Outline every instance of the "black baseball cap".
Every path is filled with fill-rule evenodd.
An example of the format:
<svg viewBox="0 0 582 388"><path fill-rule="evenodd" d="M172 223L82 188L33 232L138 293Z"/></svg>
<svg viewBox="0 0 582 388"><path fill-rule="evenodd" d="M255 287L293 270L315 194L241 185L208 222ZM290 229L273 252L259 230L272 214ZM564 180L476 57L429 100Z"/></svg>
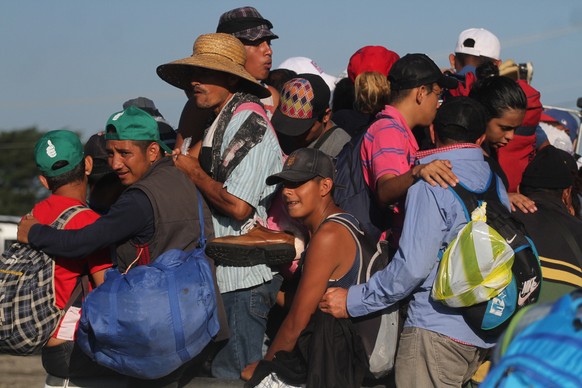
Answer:
<svg viewBox="0 0 582 388"><path fill-rule="evenodd" d="M304 73L298 75L284 84L280 92L280 102L278 107L273 115L271 122L276 131L288 136L298 136L303 134L309 130L317 119L324 113L329 106L330 97L331 95L329 87L321 76L314 74Z"/></svg>
<svg viewBox="0 0 582 388"><path fill-rule="evenodd" d="M537 188L558 189L564 189L573 185L578 168L574 157L567 152L549 145L538 152L534 158L528 165L524 171L520 185Z"/></svg>
<svg viewBox="0 0 582 388"><path fill-rule="evenodd" d="M388 77L390 84L391 90L401 90L410 89L424 85L436 83L443 88L450 89L455 89L458 85L458 81L454 78L443 74L439 68L427 55L418 53L407 54L395 62L390 71Z"/></svg>
<svg viewBox="0 0 582 388"><path fill-rule="evenodd" d="M102 176L114 171L108 164L108 157L106 149L106 141L105 137L104 132L98 132L90 137L88 141L84 144L84 151L85 155L91 156L93 160L93 168L91 174L92 177L98 176Z"/></svg>
<svg viewBox="0 0 582 388"><path fill-rule="evenodd" d="M291 153L286 160L281 172L270 176L266 180L266 185L274 185L284 181L299 183L308 181L316 177L330 178L333 180L335 177L335 167L332 158L320 150L311 148L300 148Z"/></svg>

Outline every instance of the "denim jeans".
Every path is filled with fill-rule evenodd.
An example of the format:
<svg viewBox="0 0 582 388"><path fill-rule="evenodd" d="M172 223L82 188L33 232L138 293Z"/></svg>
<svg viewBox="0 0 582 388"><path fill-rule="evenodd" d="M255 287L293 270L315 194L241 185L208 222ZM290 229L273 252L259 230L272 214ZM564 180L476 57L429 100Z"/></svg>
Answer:
<svg viewBox="0 0 582 388"><path fill-rule="evenodd" d="M214 377L226 379L239 379L242 371L247 365L263 358L263 344L269 311L276 301L276 296L282 282L282 275L275 275L272 281L250 288L234 291L222 294L224 304L231 333L230 337L216 355L212 363L212 373Z"/></svg>

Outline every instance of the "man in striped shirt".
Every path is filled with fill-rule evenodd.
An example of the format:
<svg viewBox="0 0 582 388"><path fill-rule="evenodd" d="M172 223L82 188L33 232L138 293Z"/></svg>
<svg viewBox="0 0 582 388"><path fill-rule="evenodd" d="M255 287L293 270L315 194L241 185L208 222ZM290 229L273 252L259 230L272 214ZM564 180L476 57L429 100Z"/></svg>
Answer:
<svg viewBox="0 0 582 388"><path fill-rule="evenodd" d="M442 74L437 65L425 54L408 54L395 62L388 75L391 91L390 102L379 115L388 116L378 120L369 127L362 143L361 156L365 181L377 197L379 203L388 206L393 204L394 216L392 223L392 231L397 243L403 222L403 211L400 207L408 189L420 177L433 186L438 184L444 187L456 184L458 180L452 172L450 162L445 160L436 160L428 164L414 165L416 154L419 148L412 131L416 127L427 127L432 123L440 103L440 97L445 88L455 88L457 81Z"/></svg>

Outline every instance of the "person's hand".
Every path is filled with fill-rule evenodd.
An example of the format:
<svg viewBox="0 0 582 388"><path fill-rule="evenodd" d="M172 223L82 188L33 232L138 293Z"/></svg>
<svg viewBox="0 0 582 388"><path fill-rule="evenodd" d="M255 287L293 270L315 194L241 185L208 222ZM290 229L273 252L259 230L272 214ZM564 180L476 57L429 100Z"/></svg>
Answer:
<svg viewBox="0 0 582 388"><path fill-rule="evenodd" d="M324 312L330 314L336 318L349 318L349 315L347 311L347 298L348 290L343 288L329 288L324 295L321 300L319 304L319 308Z"/></svg>
<svg viewBox="0 0 582 388"><path fill-rule="evenodd" d="M537 208L534 201L523 195L518 193L508 193L508 197L511 205L511 212L515 212L518 207L523 213L533 213L537 211Z"/></svg>
<svg viewBox="0 0 582 388"><path fill-rule="evenodd" d="M198 158L193 156L189 154L182 154L174 150L172 156L175 166L182 171L187 174L194 172L201 168Z"/></svg>
<svg viewBox="0 0 582 388"><path fill-rule="evenodd" d="M17 235L17 239L19 242L27 244L28 242L28 234L32 226L40 222L30 214L28 214L23 217L18 225Z"/></svg>
<svg viewBox="0 0 582 388"><path fill-rule="evenodd" d="M252 363L245 367L245 368L241 373L241 378L242 380L247 381L251 379L257 366L259 362L260 361L255 361L257 362Z"/></svg>
<svg viewBox="0 0 582 388"><path fill-rule="evenodd" d="M455 186L459 181L455 174L452 171L452 165L450 161L446 160L435 160L427 164L421 164L413 167L412 171L414 178L418 179L419 178L424 180L428 183L433 186L439 185L444 188L451 186Z"/></svg>

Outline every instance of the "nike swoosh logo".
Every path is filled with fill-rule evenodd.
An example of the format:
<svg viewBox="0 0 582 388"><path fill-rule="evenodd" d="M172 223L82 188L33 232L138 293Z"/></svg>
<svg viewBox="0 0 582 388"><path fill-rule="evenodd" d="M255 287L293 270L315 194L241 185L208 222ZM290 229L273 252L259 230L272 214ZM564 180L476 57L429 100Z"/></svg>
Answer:
<svg viewBox="0 0 582 388"><path fill-rule="evenodd" d="M510 239L506 239L507 243L510 244L514 241L517 236L516 234Z"/></svg>
<svg viewBox="0 0 582 388"><path fill-rule="evenodd" d="M532 293L538 288L539 284L534 282L532 287L527 291L525 295L524 296L521 292L518 296L518 306L522 306Z"/></svg>
<svg viewBox="0 0 582 388"><path fill-rule="evenodd" d="M532 294L534 290L533 290L526 292L525 296L522 296L521 293L518 297L518 306L522 306L530 295Z"/></svg>

